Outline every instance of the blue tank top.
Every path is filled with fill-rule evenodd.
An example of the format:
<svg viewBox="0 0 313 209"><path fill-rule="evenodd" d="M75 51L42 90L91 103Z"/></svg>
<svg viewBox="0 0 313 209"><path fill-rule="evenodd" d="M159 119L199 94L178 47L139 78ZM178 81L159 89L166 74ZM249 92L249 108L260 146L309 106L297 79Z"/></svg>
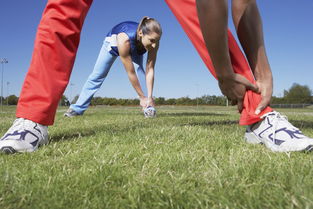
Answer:
<svg viewBox="0 0 313 209"><path fill-rule="evenodd" d="M129 37L131 50L130 53L133 58L143 55L146 51L145 49L141 50L140 51L136 45L137 39L137 30L139 23L134 22L130 21L125 21L113 27L106 36L105 41L110 43L108 49L107 47L108 50L112 55L119 56L117 45L117 41L116 39L118 34L121 33L125 33Z"/></svg>

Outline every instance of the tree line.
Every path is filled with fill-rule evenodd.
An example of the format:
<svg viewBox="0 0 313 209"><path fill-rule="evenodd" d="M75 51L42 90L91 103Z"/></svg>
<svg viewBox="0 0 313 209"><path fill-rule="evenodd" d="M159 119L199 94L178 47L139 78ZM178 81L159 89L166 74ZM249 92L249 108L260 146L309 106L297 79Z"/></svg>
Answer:
<svg viewBox="0 0 313 209"><path fill-rule="evenodd" d="M312 91L307 85L302 85L294 83L289 90L284 90L284 94L283 97L279 97L273 96L270 104L313 104L313 100ZM205 95L200 97L194 98L189 98L188 96L179 98L169 98L167 99L163 97L159 97L155 98L155 104L158 105L218 105L223 106L227 105L227 101L225 96ZM94 97L91 102L91 105L125 105L130 106L135 105L139 105L139 99L122 99L102 97ZM78 94L72 101L74 104L78 98ZM62 104L66 104L66 98L64 95L64 101Z"/></svg>
<svg viewBox="0 0 313 209"><path fill-rule="evenodd" d="M273 96L270 104L313 104L313 100L312 91L307 85L301 85L296 83L291 86L290 90L284 90L284 94L283 97L279 97ZM227 105L227 99L223 96L205 95L200 97L194 98L189 98L188 96L179 98L169 98L159 97L155 98L155 104L158 105L218 105L223 106ZM139 105L139 99L123 99L103 97L94 97L91 102L91 105L112 105L131 106L135 106ZM2 100L4 105L16 105L18 101L18 97L14 95L10 95ZM67 97L63 95L61 99L59 104L62 106L69 106L70 102ZM72 104L76 102L78 98L78 95L73 98Z"/></svg>
<svg viewBox="0 0 313 209"><path fill-rule="evenodd" d="M277 97L273 96L271 102L271 104L313 104L313 100L312 91L307 85L301 85L296 83L295 82L289 90L284 90L284 92L283 97Z"/></svg>

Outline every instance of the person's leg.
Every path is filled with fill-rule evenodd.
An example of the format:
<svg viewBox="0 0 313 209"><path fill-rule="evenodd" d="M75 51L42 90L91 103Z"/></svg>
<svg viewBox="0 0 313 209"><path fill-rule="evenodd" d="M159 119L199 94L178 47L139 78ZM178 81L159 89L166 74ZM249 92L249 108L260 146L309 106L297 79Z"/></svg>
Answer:
<svg viewBox="0 0 313 209"><path fill-rule="evenodd" d="M303 135L301 131L288 122L287 118L274 111L269 106L258 115L254 114L256 108L261 100L261 95L255 93L251 91L247 91L244 100L244 108L241 114L240 123L242 125L248 125L245 135L245 139L250 143L262 143L266 145L266 147L273 151L279 152L302 151L313 151L313 139ZM165 0L180 23L192 42L211 73L216 76L212 62L204 41L197 16L195 0ZM232 34L228 31L228 44L232 67L235 72L245 76L249 81L254 82L254 78L249 66L244 56L238 46ZM262 51L257 56L262 57ZM256 64L251 66L258 66L257 61ZM260 62L263 59L259 59ZM267 65L261 62L265 66Z"/></svg>
<svg viewBox="0 0 313 209"><path fill-rule="evenodd" d="M69 77L71 73L77 50L80 38L80 34L85 17L92 3L92 0L48 0L47 4L37 31L31 64L22 88L16 113L16 117L18 118L0 140L0 151L5 153L26 152L33 152L40 146L48 143L47 125L52 125L54 120L56 109L59 101L68 83Z"/></svg>
<svg viewBox="0 0 313 209"><path fill-rule="evenodd" d="M112 65L116 59L117 57L109 53L107 49L108 45L105 41L101 49L95 65L93 71L88 78L84 85L77 101L76 104L72 104L69 108L73 110L79 115L83 114L90 104L91 100L96 92L98 91L109 72Z"/></svg>
<svg viewBox="0 0 313 209"><path fill-rule="evenodd" d="M49 0L44 11L41 21L38 27L33 54L31 64L22 88L16 112L16 117L21 118L25 118L43 125L52 125L53 123L58 103L68 83L74 62L80 38L80 34L85 17L92 3L92 0Z"/></svg>
<svg viewBox="0 0 313 209"><path fill-rule="evenodd" d="M193 44L197 50L200 56L213 76L216 77L216 73L206 46L201 30L198 18L198 15L196 7L196 0L166 0L166 2L179 22ZM227 34L228 38L228 45L231 62L232 69L237 73L242 75L246 77L249 81L254 82L254 78L248 63L245 57L242 53L235 39L229 30L228 30ZM261 100L261 95L255 93L249 90L245 93L244 102L244 108L241 114L240 123L242 125L249 125L262 120L259 116L272 111L271 107L268 107L262 111L259 115L255 115L255 110L257 106Z"/></svg>
<svg viewBox="0 0 313 209"><path fill-rule="evenodd" d="M244 51L259 87L261 91L262 98L262 104L259 104L260 107L265 106L269 103L272 95L272 89L273 83L271 70L265 50L262 23L257 4L255 0L232 0L232 7L233 21L236 28L237 34ZM294 151L313 151L313 139L306 136L297 128L290 123L288 121L286 117L277 112L274 111L269 113L262 115L263 120L247 127L245 138L248 143L263 143L267 147L273 151L283 152Z"/></svg>

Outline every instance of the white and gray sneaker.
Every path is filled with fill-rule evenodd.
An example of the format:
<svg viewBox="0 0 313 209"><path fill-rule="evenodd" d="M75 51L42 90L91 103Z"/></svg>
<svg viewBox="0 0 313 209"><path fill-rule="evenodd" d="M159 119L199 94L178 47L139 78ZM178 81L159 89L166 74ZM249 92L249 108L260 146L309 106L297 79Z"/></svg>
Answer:
<svg viewBox="0 0 313 209"><path fill-rule="evenodd" d="M277 152L307 151L313 151L313 139L306 136L297 128L292 125L288 120L286 116L284 116L277 112L273 111L266 114L262 116L263 120L247 127L245 135L245 139L248 143L255 144L263 144L272 151Z"/></svg>
<svg viewBox="0 0 313 209"><path fill-rule="evenodd" d="M23 118L17 118L13 124L0 140L0 151L8 154L12 154L18 152L32 152L38 149L39 146L44 145L48 143L48 135L47 126L45 126Z"/></svg>
<svg viewBox="0 0 313 209"><path fill-rule="evenodd" d="M70 117L70 118L82 115L78 113L77 112L70 108L64 113L64 115L62 116L66 117Z"/></svg>

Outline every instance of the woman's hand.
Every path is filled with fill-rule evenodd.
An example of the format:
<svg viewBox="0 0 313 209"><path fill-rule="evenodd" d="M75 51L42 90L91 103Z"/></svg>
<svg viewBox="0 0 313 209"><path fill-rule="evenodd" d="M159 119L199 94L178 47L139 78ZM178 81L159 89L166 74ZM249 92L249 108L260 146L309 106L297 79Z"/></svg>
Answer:
<svg viewBox="0 0 313 209"><path fill-rule="evenodd" d="M143 96L141 97L139 97L140 103L140 107L141 105L142 109L145 109L147 106L147 98Z"/></svg>
<svg viewBox="0 0 313 209"><path fill-rule="evenodd" d="M155 106L154 99L152 97L148 97L147 100L147 107L151 106L154 107Z"/></svg>
<svg viewBox="0 0 313 209"><path fill-rule="evenodd" d="M154 107L155 106L154 99L151 97L139 97L140 101L140 105L142 108L143 109L144 109L150 106Z"/></svg>

